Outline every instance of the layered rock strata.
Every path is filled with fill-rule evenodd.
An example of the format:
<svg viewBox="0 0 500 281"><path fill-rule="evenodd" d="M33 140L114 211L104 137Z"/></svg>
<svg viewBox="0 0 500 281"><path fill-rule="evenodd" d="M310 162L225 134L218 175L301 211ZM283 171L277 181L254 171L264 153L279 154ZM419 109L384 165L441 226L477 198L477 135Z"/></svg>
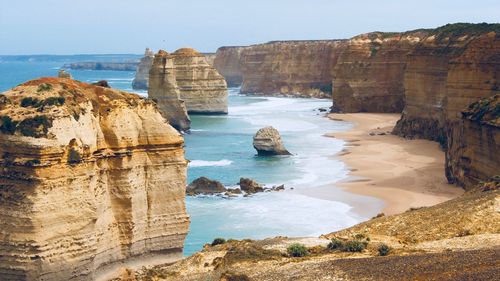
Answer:
<svg viewBox="0 0 500 281"><path fill-rule="evenodd" d="M189 130L191 121L190 120L183 100L180 99L180 92L176 81L176 77L173 59L171 55L161 49L155 56L149 74L149 83L148 96L157 102L162 115L167 119L172 126L178 130L183 131Z"/></svg>
<svg viewBox="0 0 500 281"><path fill-rule="evenodd" d="M231 47L221 47L216 51L216 55L214 61L214 66L217 70L225 79L227 83L228 87L237 87L241 85L243 81L243 77L240 60L241 56L241 53L246 47L229 46Z"/></svg>
<svg viewBox="0 0 500 281"><path fill-rule="evenodd" d="M272 94L277 94L295 96L324 98L331 97L332 93L332 84L333 70L339 56L346 44L346 40L326 40L324 41L280 41L251 46L242 50L240 61L243 78L243 82L241 88L242 93L267 95Z"/></svg>
<svg viewBox="0 0 500 281"><path fill-rule="evenodd" d="M183 48L172 53L175 70L176 81L180 91L180 98L185 101L186 108L189 113L200 114L227 114L228 110L228 95L226 82L222 76L209 64L208 64L204 55L191 48Z"/></svg>
<svg viewBox="0 0 500 281"><path fill-rule="evenodd" d="M183 138L165 120L157 109L155 103L132 94L61 78L42 78L24 83L2 94L0 100L0 280L86 280L107 279L118 267L127 266L134 268L146 265L168 262L182 257L183 243L188 230L189 220L184 203L187 162L184 157Z"/></svg>
<svg viewBox="0 0 500 281"><path fill-rule="evenodd" d="M143 58L141 58L139 64L137 65L136 72L135 76L132 83L132 87L133 89L142 90L148 90L149 72L150 71L153 61L154 57L154 53L148 48L146 48L145 53Z"/></svg>

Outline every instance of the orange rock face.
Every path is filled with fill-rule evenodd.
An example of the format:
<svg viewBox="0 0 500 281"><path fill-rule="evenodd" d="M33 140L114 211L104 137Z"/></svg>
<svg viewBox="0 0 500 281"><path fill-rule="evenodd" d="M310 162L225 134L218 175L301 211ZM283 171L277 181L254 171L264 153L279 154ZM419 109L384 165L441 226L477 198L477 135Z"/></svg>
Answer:
<svg viewBox="0 0 500 281"><path fill-rule="evenodd" d="M248 47L222 47L217 50L214 61L213 65L217 70L225 79L228 87L236 87L242 84L243 79L240 61L241 53L243 49Z"/></svg>

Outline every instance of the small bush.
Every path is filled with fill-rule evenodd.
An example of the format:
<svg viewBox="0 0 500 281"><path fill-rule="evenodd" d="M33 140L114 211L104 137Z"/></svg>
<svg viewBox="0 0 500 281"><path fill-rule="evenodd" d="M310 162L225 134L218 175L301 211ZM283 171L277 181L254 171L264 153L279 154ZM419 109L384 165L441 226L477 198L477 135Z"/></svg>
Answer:
<svg viewBox="0 0 500 281"><path fill-rule="evenodd" d="M389 254L391 250L391 248L387 245L385 244L381 244L378 248L378 252L380 256L385 256Z"/></svg>
<svg viewBox="0 0 500 281"><path fill-rule="evenodd" d="M1 116L0 119L1 124L0 126L0 130L2 133L9 134L14 134L18 122L14 121L8 116Z"/></svg>
<svg viewBox="0 0 500 281"><path fill-rule="evenodd" d="M366 249L368 243L357 240L346 241L342 249L342 251L347 252L361 252L365 249Z"/></svg>
<svg viewBox="0 0 500 281"><path fill-rule="evenodd" d="M287 248L287 252L289 256L294 257L303 257L308 255L309 254L307 249L305 245L297 243L296 243L289 245Z"/></svg>
<svg viewBox="0 0 500 281"><path fill-rule="evenodd" d="M43 83L44 84L40 84L37 90L37 92L50 91L52 89L52 85L51 84Z"/></svg>
<svg viewBox="0 0 500 281"><path fill-rule="evenodd" d="M71 148L68 155L68 163L72 164L76 164L81 162L82 161L82 157L81 157L80 153L73 148Z"/></svg>
<svg viewBox="0 0 500 281"><path fill-rule="evenodd" d="M39 99L31 97L26 97L21 100L21 106L24 107L37 107L39 104Z"/></svg>
<svg viewBox="0 0 500 281"><path fill-rule="evenodd" d="M223 238L215 238L211 244L211 246L214 246L224 244L226 243L226 240Z"/></svg>
<svg viewBox="0 0 500 281"><path fill-rule="evenodd" d="M40 160L36 159L31 159L33 160L29 160L24 164L27 166L31 166L29 167L39 165L41 164Z"/></svg>
<svg viewBox="0 0 500 281"><path fill-rule="evenodd" d="M65 102L65 98L63 97L50 97L46 99L45 99L42 104L44 105L48 105L50 106L54 105L59 106L64 104Z"/></svg>
<svg viewBox="0 0 500 281"><path fill-rule="evenodd" d="M344 244L342 240L336 238L332 238L330 243L327 246L328 249L331 250L335 250L342 249Z"/></svg>
<svg viewBox="0 0 500 281"><path fill-rule="evenodd" d="M362 240L367 238L367 236L363 234L357 233L359 234L355 234L354 237L356 240Z"/></svg>
<svg viewBox="0 0 500 281"><path fill-rule="evenodd" d="M18 128L20 131L22 135L27 136L34 137L36 138L41 137L47 134L48 130L52 125L52 121L51 120L46 117L48 116L40 115L42 116L38 116L31 118L29 118L24 120L19 123Z"/></svg>

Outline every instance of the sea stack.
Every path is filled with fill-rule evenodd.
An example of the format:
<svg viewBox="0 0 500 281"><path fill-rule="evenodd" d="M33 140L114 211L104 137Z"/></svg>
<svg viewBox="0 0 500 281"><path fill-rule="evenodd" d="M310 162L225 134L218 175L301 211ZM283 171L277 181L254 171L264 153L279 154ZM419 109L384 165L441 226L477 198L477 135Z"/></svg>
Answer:
<svg viewBox="0 0 500 281"><path fill-rule="evenodd" d="M62 78L42 78L24 83L0 95L0 242L0 275L2 280L52 281L65 280L108 280L117 269L170 262L182 257L183 245L189 226L184 200L185 194L187 162L184 157L183 137L166 122L152 101L133 94Z"/></svg>
<svg viewBox="0 0 500 281"><path fill-rule="evenodd" d="M173 127L180 131L188 131L191 123L183 100L180 99L180 92L176 80L175 70L172 56L165 51L161 50L154 56L153 63L149 73L149 83L148 96L157 102L162 115L166 118Z"/></svg>
<svg viewBox="0 0 500 281"><path fill-rule="evenodd" d="M191 48L182 48L171 54L174 61L176 80L179 87L181 99L185 101L186 108L189 113L202 114L227 114L228 110L228 98L227 85L224 79L217 71L217 70L208 63L204 55Z"/></svg>
<svg viewBox="0 0 500 281"><path fill-rule="evenodd" d="M257 151L259 156L287 155L292 154L286 150L282 142L281 137L278 131L273 126L269 126L260 129L256 134L253 139L253 146Z"/></svg>
<svg viewBox="0 0 500 281"><path fill-rule="evenodd" d="M136 74L134 79L132 83L132 88L138 90L148 90L149 72L153 63L154 57L154 53L148 48L146 48L144 56L140 61L137 67Z"/></svg>
<svg viewBox="0 0 500 281"><path fill-rule="evenodd" d="M72 79L72 78L71 74L67 72L63 69L60 69L58 72L58 76L59 78L63 78Z"/></svg>

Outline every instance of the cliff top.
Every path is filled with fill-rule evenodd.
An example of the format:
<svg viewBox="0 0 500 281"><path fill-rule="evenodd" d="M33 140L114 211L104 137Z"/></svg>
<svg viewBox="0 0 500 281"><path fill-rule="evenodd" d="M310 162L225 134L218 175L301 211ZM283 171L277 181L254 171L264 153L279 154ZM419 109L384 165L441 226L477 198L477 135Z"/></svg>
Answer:
<svg viewBox="0 0 500 281"><path fill-rule="evenodd" d="M193 48L181 48L177 50L173 53L173 55L180 56L204 56Z"/></svg>
<svg viewBox="0 0 500 281"><path fill-rule="evenodd" d="M476 121L481 123L490 125L500 127L500 93L493 96L485 99L483 99L471 104L466 110L462 112L463 116L468 119L472 121Z"/></svg>

